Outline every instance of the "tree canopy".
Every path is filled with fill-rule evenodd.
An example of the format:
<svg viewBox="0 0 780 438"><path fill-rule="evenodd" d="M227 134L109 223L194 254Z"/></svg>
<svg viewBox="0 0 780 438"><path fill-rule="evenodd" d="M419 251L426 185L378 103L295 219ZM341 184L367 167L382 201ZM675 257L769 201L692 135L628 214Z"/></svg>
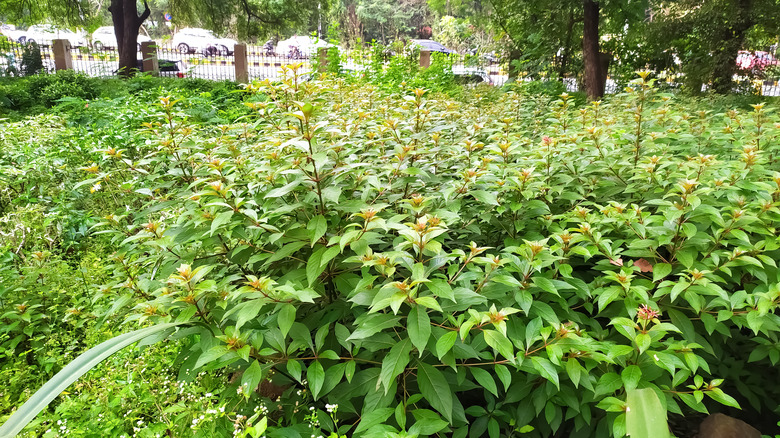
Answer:
<svg viewBox="0 0 780 438"><path fill-rule="evenodd" d="M715 91L725 93L732 89L738 51L744 49L765 49L777 41L780 6L773 0L393 0L322 0L309 2L285 0L149 0L141 5L137 0L0 0L0 15L4 20L24 25L46 20L71 27L80 26L93 28L111 21L121 34L117 36L130 51L134 47L138 27L145 23L155 23L167 33L162 15L170 11L174 28L187 26L204 27L245 40L282 39L294 34L306 34L315 31L337 37L344 46L351 46L375 40L386 44L396 40L431 37L458 49L500 53L509 63L510 76L523 72L531 77L573 78L585 84L591 98L601 97L607 66L611 63L610 71L627 76L644 67L682 70L687 89L699 91L704 83L710 83ZM130 68L135 66L134 54L122 57L121 65Z"/></svg>

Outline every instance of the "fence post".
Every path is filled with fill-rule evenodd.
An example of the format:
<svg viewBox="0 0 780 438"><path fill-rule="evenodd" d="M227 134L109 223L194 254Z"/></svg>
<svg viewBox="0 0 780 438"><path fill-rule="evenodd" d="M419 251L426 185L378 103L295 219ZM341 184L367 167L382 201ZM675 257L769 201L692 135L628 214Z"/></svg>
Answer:
<svg viewBox="0 0 780 438"><path fill-rule="evenodd" d="M328 53L329 49L326 47L321 47L317 49L318 59L319 68L321 72L326 72L328 67Z"/></svg>
<svg viewBox="0 0 780 438"><path fill-rule="evenodd" d="M141 43L142 65L142 71L146 73L150 73L154 76L159 76L159 65L157 55L157 47L155 41L146 41Z"/></svg>
<svg viewBox="0 0 780 438"><path fill-rule="evenodd" d="M420 51L420 58L419 63L420 67L424 69L430 67L431 53L430 51Z"/></svg>
<svg viewBox="0 0 780 438"><path fill-rule="evenodd" d="M239 44L234 45L234 56L235 78L237 82L242 83L249 83L249 74L248 63L247 48L246 44Z"/></svg>
<svg viewBox="0 0 780 438"><path fill-rule="evenodd" d="M53 47L55 67L56 70L67 70L72 69L72 58L70 50L70 42L66 39L55 39L53 42Z"/></svg>

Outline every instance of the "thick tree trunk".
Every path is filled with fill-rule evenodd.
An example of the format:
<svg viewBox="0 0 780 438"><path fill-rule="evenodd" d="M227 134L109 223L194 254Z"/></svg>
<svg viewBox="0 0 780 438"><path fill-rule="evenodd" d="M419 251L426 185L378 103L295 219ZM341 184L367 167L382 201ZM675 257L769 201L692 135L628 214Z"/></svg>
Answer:
<svg viewBox="0 0 780 438"><path fill-rule="evenodd" d="M604 86L603 77L599 52L599 4L593 0L583 0L584 12L583 49L583 55L585 74L585 86L588 98L591 100L598 100L602 98L604 94Z"/></svg>
<svg viewBox="0 0 780 438"><path fill-rule="evenodd" d="M137 39L141 25L149 16L151 12L146 1L144 1L144 10L139 17L135 0L111 0L111 6L108 8L112 15L112 19L116 36L119 55L119 63L120 75L125 76L130 76L137 68Z"/></svg>
<svg viewBox="0 0 780 438"><path fill-rule="evenodd" d="M742 47L747 32L752 25L750 17L751 0L737 0L738 12L734 18L734 22L723 29L721 38L713 54L712 86L714 91L720 94L727 94L731 92L733 87L733 77L737 70L736 59L739 51Z"/></svg>

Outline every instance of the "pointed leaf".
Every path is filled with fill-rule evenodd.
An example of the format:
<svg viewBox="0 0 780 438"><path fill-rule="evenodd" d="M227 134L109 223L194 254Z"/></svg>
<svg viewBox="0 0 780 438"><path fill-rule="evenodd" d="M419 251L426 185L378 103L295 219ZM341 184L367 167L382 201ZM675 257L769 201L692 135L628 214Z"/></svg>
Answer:
<svg viewBox="0 0 780 438"><path fill-rule="evenodd" d="M430 337L431 331L430 319L424 307L420 306L414 306L410 312L407 319L408 327L408 333L412 343L417 349L419 353L419 357L421 357L424 351Z"/></svg>
<svg viewBox="0 0 780 438"><path fill-rule="evenodd" d="M666 415L666 410L654 390L650 388L645 388L641 389L627 390L626 429L627 434L632 438L669 438L669 433Z"/></svg>

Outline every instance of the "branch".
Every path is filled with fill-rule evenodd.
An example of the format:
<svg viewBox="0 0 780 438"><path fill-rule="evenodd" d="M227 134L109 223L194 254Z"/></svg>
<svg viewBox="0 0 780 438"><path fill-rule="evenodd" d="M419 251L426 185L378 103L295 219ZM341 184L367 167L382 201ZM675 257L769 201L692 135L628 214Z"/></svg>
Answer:
<svg viewBox="0 0 780 438"><path fill-rule="evenodd" d="M250 6L248 0L242 0L242 4L245 12L247 16L247 27L250 23L252 17L266 24L280 25L281 21L277 19L269 19L262 17L256 13L252 11Z"/></svg>
<svg viewBox="0 0 780 438"><path fill-rule="evenodd" d="M496 20L501 28L505 33L512 43L515 48L519 47L517 43L512 35L508 30L504 22L501 18L500 13L496 13ZM494 11L498 12L500 10L496 6L494 0L489 0L490 3L494 10Z"/></svg>
<svg viewBox="0 0 780 438"><path fill-rule="evenodd" d="M137 27L141 28L140 27L145 20L150 16L151 11L148 4L147 0L144 0L144 10L138 19L137 23Z"/></svg>

